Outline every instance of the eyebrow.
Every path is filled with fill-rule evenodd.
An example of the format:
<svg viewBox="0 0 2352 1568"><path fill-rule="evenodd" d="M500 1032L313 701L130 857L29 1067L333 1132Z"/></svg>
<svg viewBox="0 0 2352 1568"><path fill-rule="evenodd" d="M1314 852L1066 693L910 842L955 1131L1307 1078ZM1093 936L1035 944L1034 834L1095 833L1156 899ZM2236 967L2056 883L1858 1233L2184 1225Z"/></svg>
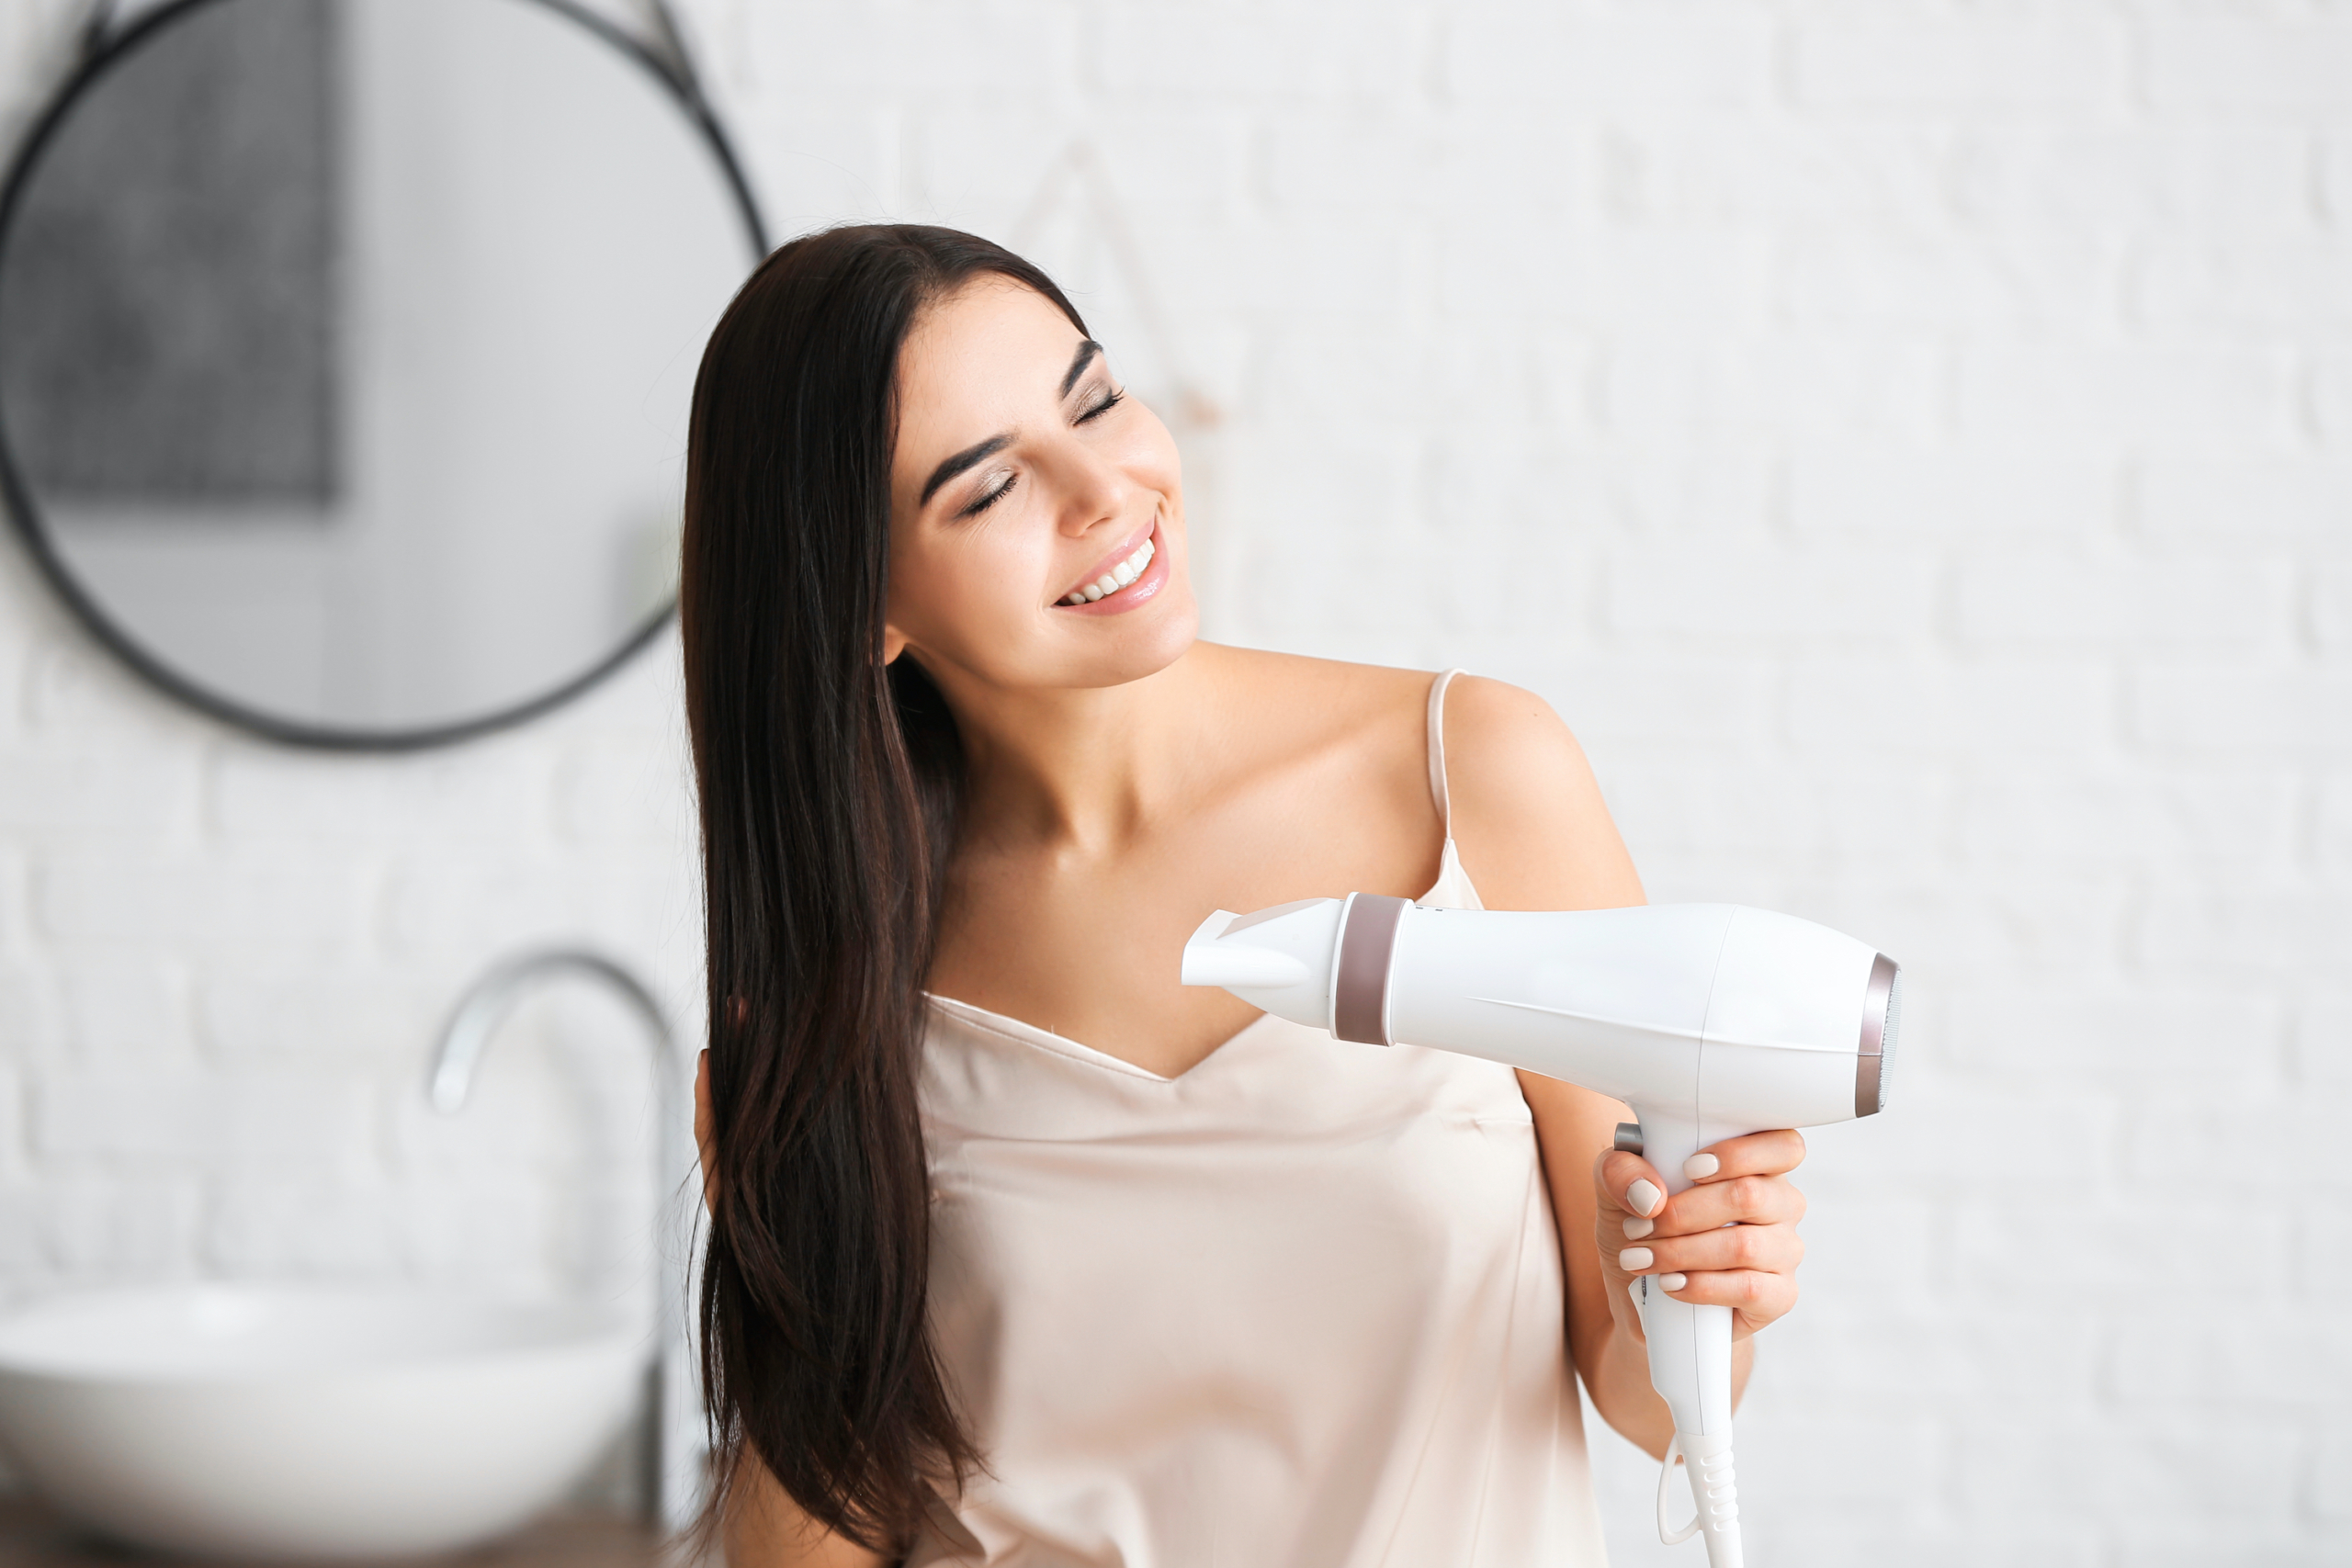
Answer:
<svg viewBox="0 0 2352 1568"><path fill-rule="evenodd" d="M948 457L936 467L922 489L918 504L926 505L942 486L1012 444L1013 437L1007 434L991 437ZM1066 398L1089 366L1102 351L1100 344L1091 339L1081 340L1058 390Z"/></svg>
<svg viewBox="0 0 2352 1568"><path fill-rule="evenodd" d="M1062 380L1059 390L1061 396L1067 397L1093 358L1102 352L1100 344L1090 338L1081 341Z"/></svg>
<svg viewBox="0 0 2352 1568"><path fill-rule="evenodd" d="M943 485L1011 445L1013 438L1009 433L990 437L953 455L942 461L933 472L922 488L918 504L926 504Z"/></svg>

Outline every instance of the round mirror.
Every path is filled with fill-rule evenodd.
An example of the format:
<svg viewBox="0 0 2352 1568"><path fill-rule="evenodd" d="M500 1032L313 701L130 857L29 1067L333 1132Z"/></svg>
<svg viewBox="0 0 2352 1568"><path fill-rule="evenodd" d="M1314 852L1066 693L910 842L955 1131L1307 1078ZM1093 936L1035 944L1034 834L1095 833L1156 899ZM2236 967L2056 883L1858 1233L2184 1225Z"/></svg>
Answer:
<svg viewBox="0 0 2352 1568"><path fill-rule="evenodd" d="M0 200L0 484L36 558L96 633L151 680L212 712L284 740L393 749L446 740L519 719L582 689L650 637L672 609L688 395L704 338L765 243L740 170L696 93L648 49L560 0L178 0L141 17L83 65L28 137Z"/></svg>

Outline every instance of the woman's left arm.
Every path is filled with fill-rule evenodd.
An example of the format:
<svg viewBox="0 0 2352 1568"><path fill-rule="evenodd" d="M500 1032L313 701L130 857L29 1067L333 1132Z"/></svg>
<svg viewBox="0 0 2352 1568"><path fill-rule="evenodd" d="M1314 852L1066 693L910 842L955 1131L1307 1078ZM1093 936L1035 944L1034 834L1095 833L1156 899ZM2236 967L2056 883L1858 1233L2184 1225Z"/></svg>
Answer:
<svg viewBox="0 0 2352 1568"><path fill-rule="evenodd" d="M1661 1458L1673 1430L1664 1402L1653 1392L1629 1281L1637 1274L1682 1275L1674 1297L1735 1307L1734 1398L1744 1389L1752 1363L1752 1335L1794 1305L1804 1199L1786 1177L1803 1157L1804 1143L1795 1132L1765 1133L1716 1145L1691 1162L1716 1161L1694 1187L1668 1201L1659 1174L1637 1156L1612 1151L1615 1125L1633 1117L1622 1103L1570 1084L1521 1072L1520 1080L1534 1121L1566 1268L1570 1354L1598 1410L1615 1430ZM1646 902L1637 875L1576 739L1539 697L1499 682L1460 676L1446 694L1445 738L1454 834L1463 863L1488 908L1571 909L1626 907Z"/></svg>

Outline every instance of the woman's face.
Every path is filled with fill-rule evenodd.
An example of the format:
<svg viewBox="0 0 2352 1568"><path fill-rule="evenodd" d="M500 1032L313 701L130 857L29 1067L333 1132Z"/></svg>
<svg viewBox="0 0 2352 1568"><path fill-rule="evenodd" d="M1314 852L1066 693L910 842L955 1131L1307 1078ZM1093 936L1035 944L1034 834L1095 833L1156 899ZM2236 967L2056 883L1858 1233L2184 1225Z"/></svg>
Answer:
<svg viewBox="0 0 2352 1568"><path fill-rule="evenodd" d="M898 368L899 426L892 468L892 529L885 654L910 650L942 683L1015 688L1100 687L1134 680L1166 667L1193 641L1199 617L1185 572L1180 461L1165 425L1122 389L1101 350L1042 295L1008 278L984 275L924 310L903 346Z"/></svg>

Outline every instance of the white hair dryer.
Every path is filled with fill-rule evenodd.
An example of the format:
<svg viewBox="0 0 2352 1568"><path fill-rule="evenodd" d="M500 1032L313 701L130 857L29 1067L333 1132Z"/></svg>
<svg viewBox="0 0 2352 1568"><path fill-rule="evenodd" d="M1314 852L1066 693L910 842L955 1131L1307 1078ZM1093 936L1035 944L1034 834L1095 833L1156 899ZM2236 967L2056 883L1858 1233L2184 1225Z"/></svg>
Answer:
<svg viewBox="0 0 2352 1568"><path fill-rule="evenodd" d="M1683 1163L1702 1147L1750 1132L1831 1123L1881 1111L1899 1020L1899 966L1867 944L1795 917L1730 905L1654 906L1573 913L1442 909L1362 893L1292 903L1245 916L1216 911L1185 944L1182 982L1223 987L1262 1010L1356 1043L1428 1046L1475 1055L1580 1085L1630 1103L1639 1122L1619 1128L1618 1146L1645 1155L1675 1193L1690 1187ZM1731 1448L1731 1308L1676 1302L1644 1275L1634 1287L1655 1386L1670 1408L1676 1435L1659 1481L1658 1528L1669 1544L1703 1531L1712 1568L1737 1568L1742 1562ZM1667 1520L1667 1484L1678 1449L1689 1465L1697 1517L1678 1531Z"/></svg>

